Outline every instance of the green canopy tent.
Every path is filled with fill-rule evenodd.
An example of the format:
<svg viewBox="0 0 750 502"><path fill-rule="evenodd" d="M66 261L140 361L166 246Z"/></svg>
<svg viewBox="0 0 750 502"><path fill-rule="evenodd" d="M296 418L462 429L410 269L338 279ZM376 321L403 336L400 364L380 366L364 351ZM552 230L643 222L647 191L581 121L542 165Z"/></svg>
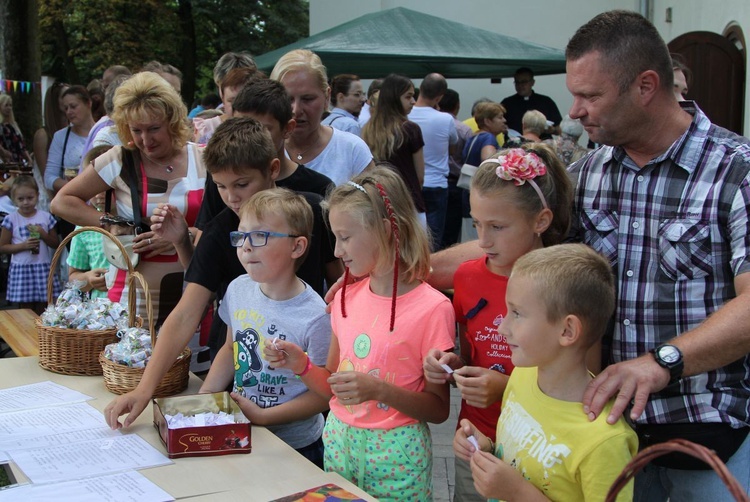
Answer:
<svg viewBox="0 0 750 502"><path fill-rule="evenodd" d="M407 9L399 7L366 15L255 58L258 68L269 74L280 57L292 49L310 49L320 56L330 76L342 73L352 73L364 78L379 78L391 73L398 73L413 78L421 78L432 72L442 73L446 78L498 78L512 76L516 69L522 66L529 67L538 75L565 73L565 59L563 51Z"/></svg>

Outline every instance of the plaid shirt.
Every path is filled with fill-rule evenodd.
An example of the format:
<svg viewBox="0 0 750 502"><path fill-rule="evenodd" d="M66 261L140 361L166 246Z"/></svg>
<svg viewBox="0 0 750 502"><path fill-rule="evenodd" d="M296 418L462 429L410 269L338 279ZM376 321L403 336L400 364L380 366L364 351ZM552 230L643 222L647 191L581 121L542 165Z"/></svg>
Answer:
<svg viewBox="0 0 750 502"><path fill-rule="evenodd" d="M621 147L602 147L575 165L572 170L580 170L575 199L573 238L585 242L610 260L617 280L617 299L613 333L604 342L610 345L612 362L633 359L697 326L736 295L733 282L737 275L750 271L750 208L750 141L712 124L705 114L691 101L682 105L694 118L687 131L661 155L640 169ZM738 427L750 423L750 355L714 371L685 378L651 397L638 423L726 422Z"/></svg>

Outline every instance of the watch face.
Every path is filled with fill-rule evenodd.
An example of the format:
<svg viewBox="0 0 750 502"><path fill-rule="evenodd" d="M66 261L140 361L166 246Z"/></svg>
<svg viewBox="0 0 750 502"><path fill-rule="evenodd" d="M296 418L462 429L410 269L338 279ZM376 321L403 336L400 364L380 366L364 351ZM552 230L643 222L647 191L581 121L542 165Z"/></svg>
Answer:
<svg viewBox="0 0 750 502"><path fill-rule="evenodd" d="M666 345L659 348L658 353L659 358L665 362L665 363L670 364L677 362L680 358L679 350L672 346Z"/></svg>

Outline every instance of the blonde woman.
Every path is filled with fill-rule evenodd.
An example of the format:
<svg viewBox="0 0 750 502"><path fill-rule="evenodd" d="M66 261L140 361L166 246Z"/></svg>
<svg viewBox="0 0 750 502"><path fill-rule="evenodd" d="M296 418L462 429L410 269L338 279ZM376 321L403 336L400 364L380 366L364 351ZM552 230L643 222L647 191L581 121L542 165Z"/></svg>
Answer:
<svg viewBox="0 0 750 502"><path fill-rule="evenodd" d="M19 163L25 162L31 166L31 158L27 150L22 133L15 119L13 111L13 102L11 96L7 94L0 94L0 157L4 162Z"/></svg>
<svg viewBox="0 0 750 502"><path fill-rule="evenodd" d="M338 185L347 181L369 167L373 165L372 155L366 144L356 135L321 125L321 120L330 97L330 91L326 69L319 57L309 50L294 50L281 57L269 77L282 83L291 97L296 128L286 141L286 154L294 161L327 176Z"/></svg>
<svg viewBox="0 0 750 502"><path fill-rule="evenodd" d="M203 147L188 142L191 130L186 119L187 111L179 94L162 78L154 72L141 72L128 79L116 91L112 116L123 146L116 146L87 166L81 174L62 188L50 205L54 213L78 225L100 226L102 214L85 202L100 193L113 189L117 214L129 220L139 220L134 223L142 231L134 238L133 251L141 256L137 268L147 280L154 307L155 323L158 327L177 303L182 293L183 266L175 252L176 246L181 256L192 256L192 235L196 229L189 229L177 245L158 238L150 228L150 216L157 205L167 204L184 215L189 226L193 226L201 203L206 174L202 158ZM126 271L118 270L117 276L109 290L109 298L114 301L127 299ZM139 297L138 313L146 320L145 302ZM132 197L131 186L137 186L137 197ZM140 212L140 220L134 216Z"/></svg>

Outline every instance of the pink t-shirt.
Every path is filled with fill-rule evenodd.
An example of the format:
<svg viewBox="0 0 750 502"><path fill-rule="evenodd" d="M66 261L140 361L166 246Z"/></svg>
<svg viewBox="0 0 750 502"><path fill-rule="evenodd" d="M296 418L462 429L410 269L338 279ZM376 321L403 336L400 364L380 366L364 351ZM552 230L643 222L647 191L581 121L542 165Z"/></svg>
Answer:
<svg viewBox="0 0 750 502"><path fill-rule="evenodd" d="M436 348L446 351L453 350L455 337L455 320L452 306L447 297L424 282L408 293L397 297L395 325L393 333L389 333L391 298L375 295L370 289L370 278L346 287L346 319L341 316L341 290L336 294L331 320L334 334L337 338L340 350L340 361L338 371L357 371L366 373L408 390L419 392L425 388L423 361L429 349ZM419 421L376 401L368 401L358 405L344 405L334 396L330 402L331 412L344 423L360 428L377 429L391 429Z"/></svg>

